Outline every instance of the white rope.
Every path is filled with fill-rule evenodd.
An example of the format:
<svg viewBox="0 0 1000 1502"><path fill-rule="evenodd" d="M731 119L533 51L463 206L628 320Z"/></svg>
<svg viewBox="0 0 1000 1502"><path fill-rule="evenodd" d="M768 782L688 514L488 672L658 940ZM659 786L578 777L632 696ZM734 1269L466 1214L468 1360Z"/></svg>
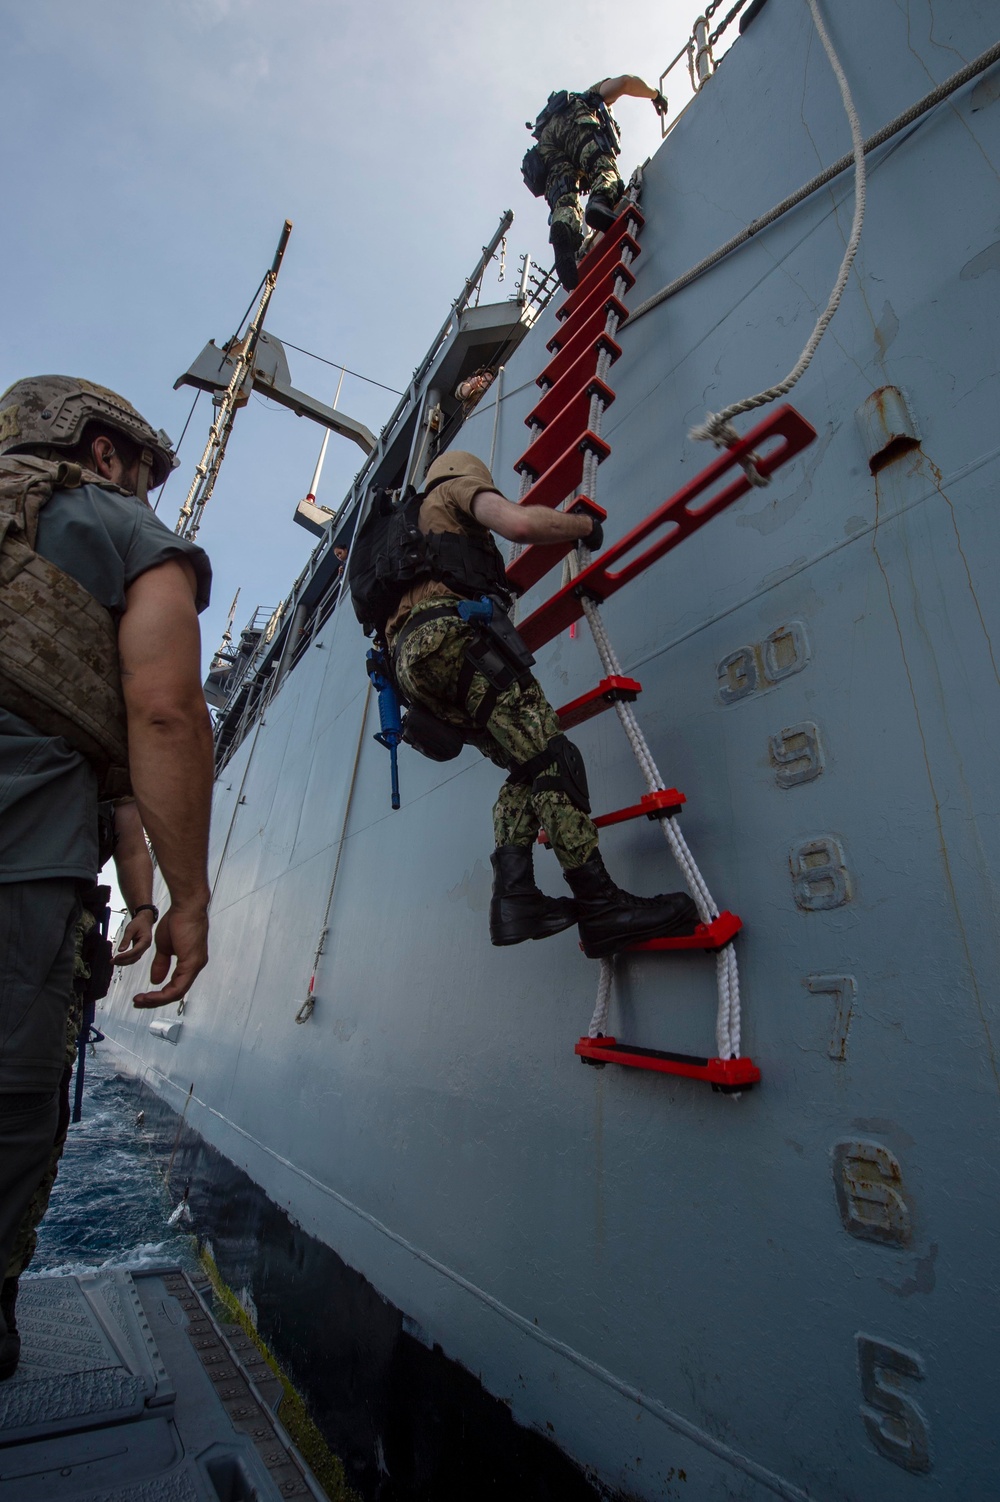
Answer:
<svg viewBox="0 0 1000 1502"><path fill-rule="evenodd" d="M854 165L853 153L847 153L765 213L754 218L746 227L692 267L631 310L622 328L631 327L642 317L685 289L792 209ZM865 140L865 153L871 154L965 85L1000 61L1000 42L991 47Z"/></svg>
<svg viewBox="0 0 1000 1502"><path fill-rule="evenodd" d="M716 1040L719 1058L739 1057L740 1040L740 1004L737 962L731 943L717 954L716 968L719 999L716 1024ZM672 816L659 821L672 852L696 906L701 922L708 923L719 916L719 910L688 846L677 819ZM650 792L661 790L666 786L630 702L616 701L615 710ZM584 597L581 603L602 665L607 676L623 676L622 667L606 630L597 601ZM587 1036L593 1038L606 1035L614 973L611 959L602 959L600 963L597 997ZM580 490L595 500L599 462L595 452L585 452ZM591 560L591 550L582 542L566 559L565 572L572 580ZM604 403L596 393L591 399L587 425L599 438L605 409ZM605 380L612 360L609 353L602 349L596 368L599 379ZM604 329L613 338L620 324L617 314L610 312ZM532 482L529 475L522 474L519 499L523 499ZM615 279L615 295L621 300L626 293L623 277ZM633 256L627 249L621 258L627 266ZM511 561L523 550L515 545L511 550ZM533 426L532 437L536 437L539 429Z"/></svg>
<svg viewBox="0 0 1000 1502"><path fill-rule="evenodd" d="M610 959L601 959L597 999L593 1016L588 1029L588 1036L592 1038L606 1035L607 1022L613 979L613 965Z"/></svg>
<svg viewBox="0 0 1000 1502"><path fill-rule="evenodd" d="M690 437L728 448L740 440L731 418L766 404L787 393L806 371L843 295L859 243L864 218L866 189L864 146L859 120L843 69L822 20L816 0L807 0L815 26L839 86L851 130L855 168L855 208L851 233L831 296L796 364L781 383L715 413L709 413L704 424L692 430ZM718 1001L716 1040L719 1057L739 1057L741 1042L741 1010L738 966L734 946L730 943L716 953ZM708 923L720 913L674 816L661 820L663 831L698 910L701 921ZM665 785L631 705L619 701L614 707L650 790L661 790ZM610 675L621 675L621 667L608 636L596 601L583 599L583 609L604 669ZM602 960L595 1008L588 1034L592 1037L605 1033L613 978L612 962ZM584 490L596 500L597 460L589 454L584 466ZM740 462L752 485L768 484L757 468L756 455L747 455ZM596 395L591 402L589 426L598 436L605 406ZM589 561L590 551L581 547L570 570L574 576ZM611 358L602 353L597 369L604 380ZM612 336L618 331L618 318L611 313L605 329ZM615 294L624 297L624 280L616 279Z"/></svg>
<svg viewBox="0 0 1000 1502"><path fill-rule="evenodd" d="M738 1057L740 1044L740 1000L736 957L731 943L717 955L716 973L719 998L716 1025L717 1050L720 1058ZM659 821L703 923L710 923L720 912L674 816ZM617 700L614 708L650 791L662 790L666 786L631 704ZM581 602L605 674L622 677L622 667L609 637L596 601L584 597ZM591 1038L606 1035L614 968L609 960L602 960L594 1011L587 1033ZM590 560L591 551L583 544L567 557L568 573L574 579ZM597 472L596 456L586 455L582 486L591 499L595 498ZM591 402L590 427L599 436L605 405L597 396ZM618 320L612 313L606 330L613 335Z"/></svg>
<svg viewBox="0 0 1000 1502"><path fill-rule="evenodd" d="M716 413L707 413L705 423L692 428L689 435L693 439L713 442L719 447L730 447L739 441L739 435L732 423L732 418L767 404L784 395L794 386L809 367L825 331L837 310L844 292L859 243L865 213L866 191L865 145L857 112L843 68L824 25L816 0L807 0L819 36L837 81L850 126L855 167L855 205L851 233L831 295L795 365L781 382L757 394L733 403ZM757 472L752 456L748 456L742 464L752 484L761 485L769 482Z"/></svg>

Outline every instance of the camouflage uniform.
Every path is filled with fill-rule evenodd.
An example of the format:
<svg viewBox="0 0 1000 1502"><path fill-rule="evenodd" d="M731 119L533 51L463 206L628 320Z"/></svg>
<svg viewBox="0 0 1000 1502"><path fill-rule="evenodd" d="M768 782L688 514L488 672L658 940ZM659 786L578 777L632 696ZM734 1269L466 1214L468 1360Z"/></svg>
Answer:
<svg viewBox="0 0 1000 1502"><path fill-rule="evenodd" d="M569 108L549 119L542 132L537 145L547 171L544 195L550 209L549 225L566 224L580 242L583 235L583 220L579 195L581 190L589 194L599 193L614 204L624 192L624 184L618 171L607 126L597 113L591 99L599 84L585 94L569 95Z"/></svg>
<svg viewBox="0 0 1000 1502"><path fill-rule="evenodd" d="M84 908L76 925L74 938L75 950L73 989L68 1003L64 1068L59 1088L59 1112L56 1134L45 1172L23 1217L12 1248L4 1278L17 1279L26 1271L34 1255L37 1244L37 1229L46 1212L64 1149L70 1121L70 1092L83 1016L83 992L91 971L83 957L83 940L96 923L94 916Z"/></svg>
<svg viewBox="0 0 1000 1502"><path fill-rule="evenodd" d="M484 728L476 730L475 716L489 685L481 674L475 674L464 706L457 701L457 682L468 644L476 628L445 616L408 630L395 662L395 673L404 695L425 705L438 718L468 732L467 740L500 768L508 769L539 754L560 731L559 721L533 676L524 687L516 683L500 694ZM568 871L584 864L598 847L598 833L593 821L574 804L565 792L550 790L533 793L531 784L504 783L493 809L495 845L531 847L541 827L545 829L562 867ZM439 595L414 606L411 619L424 610L459 603L457 597ZM557 774L555 761L541 776Z"/></svg>

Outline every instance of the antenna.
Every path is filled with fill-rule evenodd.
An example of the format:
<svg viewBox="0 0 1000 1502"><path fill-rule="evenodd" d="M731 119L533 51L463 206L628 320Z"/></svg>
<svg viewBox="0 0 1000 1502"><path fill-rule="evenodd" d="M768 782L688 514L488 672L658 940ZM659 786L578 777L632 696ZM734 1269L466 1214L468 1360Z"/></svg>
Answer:
<svg viewBox="0 0 1000 1502"><path fill-rule="evenodd" d="M314 472L306 498L306 502L315 502L318 487L325 459L331 429L327 428L324 433L320 451ZM331 410L337 410L345 372L342 366Z"/></svg>
<svg viewBox="0 0 1000 1502"><path fill-rule="evenodd" d="M263 279L261 295L254 315L243 339L237 334L225 349L234 364L227 388L215 397L216 416L186 499L180 511L175 533L193 540L197 535L205 508L213 492L237 410L248 401L255 356L268 306L274 290L292 227L291 221L285 220L272 266Z"/></svg>
<svg viewBox="0 0 1000 1502"><path fill-rule="evenodd" d="M219 651L222 652L228 652L232 644L232 630L238 601L240 593L240 587L238 587L229 610L226 628L223 635Z"/></svg>

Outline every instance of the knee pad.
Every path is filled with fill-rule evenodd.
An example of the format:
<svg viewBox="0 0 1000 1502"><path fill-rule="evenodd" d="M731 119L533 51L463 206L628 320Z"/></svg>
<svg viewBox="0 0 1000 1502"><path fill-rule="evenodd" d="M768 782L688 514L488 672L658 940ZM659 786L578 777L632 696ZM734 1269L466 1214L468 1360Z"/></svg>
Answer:
<svg viewBox="0 0 1000 1502"><path fill-rule="evenodd" d="M517 784L530 782L533 794L548 791L562 791L580 811L589 815L591 811L588 782L584 760L577 746L564 735L560 734L551 739L544 751L527 761L519 764L512 769L508 781ZM555 772L547 771L553 761L557 764Z"/></svg>

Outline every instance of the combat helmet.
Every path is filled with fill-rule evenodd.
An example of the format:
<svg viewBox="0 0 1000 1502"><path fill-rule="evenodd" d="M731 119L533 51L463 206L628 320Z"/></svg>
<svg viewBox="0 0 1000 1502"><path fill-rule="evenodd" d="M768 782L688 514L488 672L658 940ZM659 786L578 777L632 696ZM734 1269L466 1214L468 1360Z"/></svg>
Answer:
<svg viewBox="0 0 1000 1502"><path fill-rule="evenodd" d="M143 457L137 494L144 500L146 488L160 486L179 461L164 430L155 431L130 403L114 391L86 380L57 375L46 375L18 380L0 396L0 457L42 447L71 449L81 440L88 421L99 421L112 430L118 431L137 445Z"/></svg>
<svg viewBox="0 0 1000 1502"><path fill-rule="evenodd" d="M496 487L492 475L484 462L472 453L459 450L451 450L436 458L428 468L424 484L424 493L445 480L460 477L472 479L493 491Z"/></svg>

